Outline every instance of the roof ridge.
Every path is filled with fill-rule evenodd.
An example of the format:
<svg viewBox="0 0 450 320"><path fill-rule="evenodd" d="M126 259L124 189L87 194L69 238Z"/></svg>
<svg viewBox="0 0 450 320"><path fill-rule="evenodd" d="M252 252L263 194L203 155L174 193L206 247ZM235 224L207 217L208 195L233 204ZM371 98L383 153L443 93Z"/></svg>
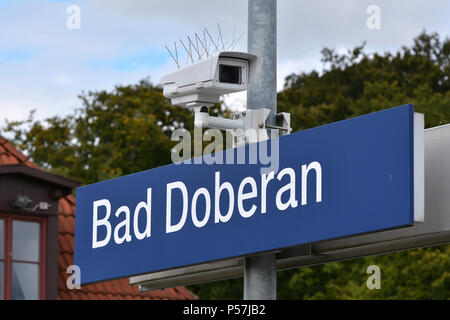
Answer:
<svg viewBox="0 0 450 320"><path fill-rule="evenodd" d="M0 136L0 143L7 152L3 153L4 154L8 154L14 157L19 163L29 167L31 167L43 170L40 168L30 160L29 161L30 157L25 155L15 147L14 146L9 140L2 136Z"/></svg>

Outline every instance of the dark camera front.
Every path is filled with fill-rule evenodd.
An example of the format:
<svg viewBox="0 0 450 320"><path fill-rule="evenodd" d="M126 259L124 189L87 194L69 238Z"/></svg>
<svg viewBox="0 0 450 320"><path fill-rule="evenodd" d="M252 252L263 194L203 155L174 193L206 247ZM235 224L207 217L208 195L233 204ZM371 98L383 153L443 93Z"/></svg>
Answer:
<svg viewBox="0 0 450 320"><path fill-rule="evenodd" d="M240 66L236 66L220 64L219 67L219 82L222 83L241 85L242 83L242 69Z"/></svg>

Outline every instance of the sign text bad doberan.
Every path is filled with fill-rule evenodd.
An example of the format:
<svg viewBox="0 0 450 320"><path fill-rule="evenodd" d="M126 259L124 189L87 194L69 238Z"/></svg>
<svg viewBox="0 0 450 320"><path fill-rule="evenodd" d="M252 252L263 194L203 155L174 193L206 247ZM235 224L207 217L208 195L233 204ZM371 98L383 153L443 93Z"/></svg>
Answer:
<svg viewBox="0 0 450 320"><path fill-rule="evenodd" d="M78 188L76 198L75 264L81 268L81 280L83 284L196 264L324 240L410 225L414 223L413 192L413 105L407 105L284 136L279 139L279 160L276 170L263 173L260 164L174 164Z"/></svg>

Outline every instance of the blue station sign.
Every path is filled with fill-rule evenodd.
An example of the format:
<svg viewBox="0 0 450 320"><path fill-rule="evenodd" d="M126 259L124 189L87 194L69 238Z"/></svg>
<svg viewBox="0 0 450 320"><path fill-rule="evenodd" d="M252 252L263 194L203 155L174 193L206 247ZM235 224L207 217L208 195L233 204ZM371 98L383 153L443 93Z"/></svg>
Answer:
<svg viewBox="0 0 450 320"><path fill-rule="evenodd" d="M76 198L75 263L81 268L81 283L84 284L192 265L325 240L407 226L414 224L414 185L413 181L414 109L411 104L299 132L279 138L277 165L263 171L261 163L233 164L194 164L200 162L174 164L78 188ZM230 156L229 152L249 152L259 144L217 153L216 156Z"/></svg>

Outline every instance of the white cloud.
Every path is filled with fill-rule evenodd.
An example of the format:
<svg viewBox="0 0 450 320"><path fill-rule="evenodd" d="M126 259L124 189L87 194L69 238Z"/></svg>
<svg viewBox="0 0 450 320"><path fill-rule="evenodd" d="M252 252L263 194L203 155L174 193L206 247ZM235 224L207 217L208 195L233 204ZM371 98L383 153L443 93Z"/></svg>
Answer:
<svg viewBox="0 0 450 320"><path fill-rule="evenodd" d="M155 84L163 74L173 71L175 67L168 54L164 53L164 43L170 43L207 27L212 31L220 21L226 38L230 39L235 24L238 31L246 31L247 17L247 2L240 0L193 0L189 1L175 0L156 1L142 0L84 0L67 2L43 0L36 1L24 0L3 5L0 11L0 29L7 32L0 33L0 127L4 118L15 119L25 118L31 109L36 108L38 118L71 113L80 103L77 97L82 91L111 90L115 84L133 84L149 75ZM423 30L439 32L442 37L449 36L450 24L447 14L450 10L450 2L438 0L431 3L419 0L362 0L358 1L342 0L278 0L278 90L282 89L285 76L291 73L306 72L316 69L321 69L320 52L323 47L342 49L352 48L367 40L367 50L372 51L396 50L403 45L410 45L413 38ZM67 6L73 3L81 7L81 30L70 30L66 28ZM366 26L366 9L373 3L381 8L381 30L368 30ZM245 107L245 92L226 97L227 103L237 110ZM246 34L239 44L239 50L246 50ZM4 51L22 53L14 60L14 54L1 55ZM4 56L10 57L2 62ZM129 63L138 59L138 63Z"/></svg>

